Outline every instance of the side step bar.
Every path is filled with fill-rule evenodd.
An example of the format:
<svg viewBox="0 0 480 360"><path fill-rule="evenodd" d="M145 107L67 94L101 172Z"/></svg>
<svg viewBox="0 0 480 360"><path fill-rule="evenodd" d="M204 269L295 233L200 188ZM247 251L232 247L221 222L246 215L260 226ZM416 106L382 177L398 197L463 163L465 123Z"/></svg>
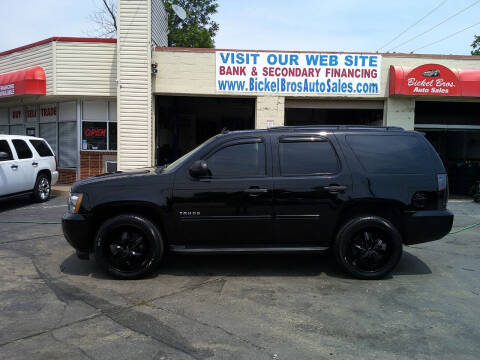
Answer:
<svg viewBox="0 0 480 360"><path fill-rule="evenodd" d="M169 250L176 253L197 254L264 254L287 253L302 253L323 252L330 247L313 246L305 247L243 247L239 248L235 247L227 248L229 247L188 247L181 245L170 245Z"/></svg>

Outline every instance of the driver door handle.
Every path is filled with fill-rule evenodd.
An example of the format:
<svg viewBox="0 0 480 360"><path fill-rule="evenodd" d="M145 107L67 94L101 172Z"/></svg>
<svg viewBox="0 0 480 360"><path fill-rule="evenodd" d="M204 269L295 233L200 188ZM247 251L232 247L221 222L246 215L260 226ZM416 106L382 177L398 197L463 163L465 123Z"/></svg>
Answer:
<svg viewBox="0 0 480 360"><path fill-rule="evenodd" d="M341 192L344 192L347 188L347 186L339 185L328 185L330 186L325 186L324 189L333 194L337 194Z"/></svg>
<svg viewBox="0 0 480 360"><path fill-rule="evenodd" d="M13 164L12 166L11 164L11 168L14 170L18 169L18 165Z"/></svg>

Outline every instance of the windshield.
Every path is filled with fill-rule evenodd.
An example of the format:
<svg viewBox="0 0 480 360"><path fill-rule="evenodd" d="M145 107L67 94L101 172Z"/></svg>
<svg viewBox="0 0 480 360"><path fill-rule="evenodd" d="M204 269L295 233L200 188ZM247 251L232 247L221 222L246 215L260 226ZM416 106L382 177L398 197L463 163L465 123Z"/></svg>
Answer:
<svg viewBox="0 0 480 360"><path fill-rule="evenodd" d="M164 169L165 173L166 172L174 171L182 165L187 161L199 151L200 151L213 141L216 137L217 136L214 136L195 148L167 166Z"/></svg>

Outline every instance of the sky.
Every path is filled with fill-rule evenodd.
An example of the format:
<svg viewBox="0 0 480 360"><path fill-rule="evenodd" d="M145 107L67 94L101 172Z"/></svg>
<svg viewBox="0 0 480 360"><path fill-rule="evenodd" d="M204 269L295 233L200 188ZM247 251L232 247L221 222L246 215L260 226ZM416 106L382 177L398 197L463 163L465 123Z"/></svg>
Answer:
<svg viewBox="0 0 480 360"><path fill-rule="evenodd" d="M404 0L400 1L358 0L219 0L219 10L213 19L219 23L220 29L215 40L216 48L249 49L375 52L383 45L391 40L440 4L438 9L395 41L379 51L410 52L436 54L469 54L475 33L480 35L480 24L437 44L430 44L480 21L480 1L468 0ZM0 52L21 46L53 36L94 36L93 26L89 17L95 10L99 0L0 0L0 13L4 15L2 19L2 35L0 39ZM420 34L473 3L476 4L433 30L401 46L396 46Z"/></svg>

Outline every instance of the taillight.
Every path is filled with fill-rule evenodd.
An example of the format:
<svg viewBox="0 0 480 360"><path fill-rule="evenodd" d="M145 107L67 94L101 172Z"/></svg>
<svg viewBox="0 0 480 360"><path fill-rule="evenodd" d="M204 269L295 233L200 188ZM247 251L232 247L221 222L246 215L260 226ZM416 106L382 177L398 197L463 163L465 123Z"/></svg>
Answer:
<svg viewBox="0 0 480 360"><path fill-rule="evenodd" d="M439 209L445 209L447 205L448 197L448 179L447 174L437 174L438 194L438 205Z"/></svg>
<svg viewBox="0 0 480 360"><path fill-rule="evenodd" d="M56 156L54 156L55 162L55 170L59 169L58 168L58 161Z"/></svg>

